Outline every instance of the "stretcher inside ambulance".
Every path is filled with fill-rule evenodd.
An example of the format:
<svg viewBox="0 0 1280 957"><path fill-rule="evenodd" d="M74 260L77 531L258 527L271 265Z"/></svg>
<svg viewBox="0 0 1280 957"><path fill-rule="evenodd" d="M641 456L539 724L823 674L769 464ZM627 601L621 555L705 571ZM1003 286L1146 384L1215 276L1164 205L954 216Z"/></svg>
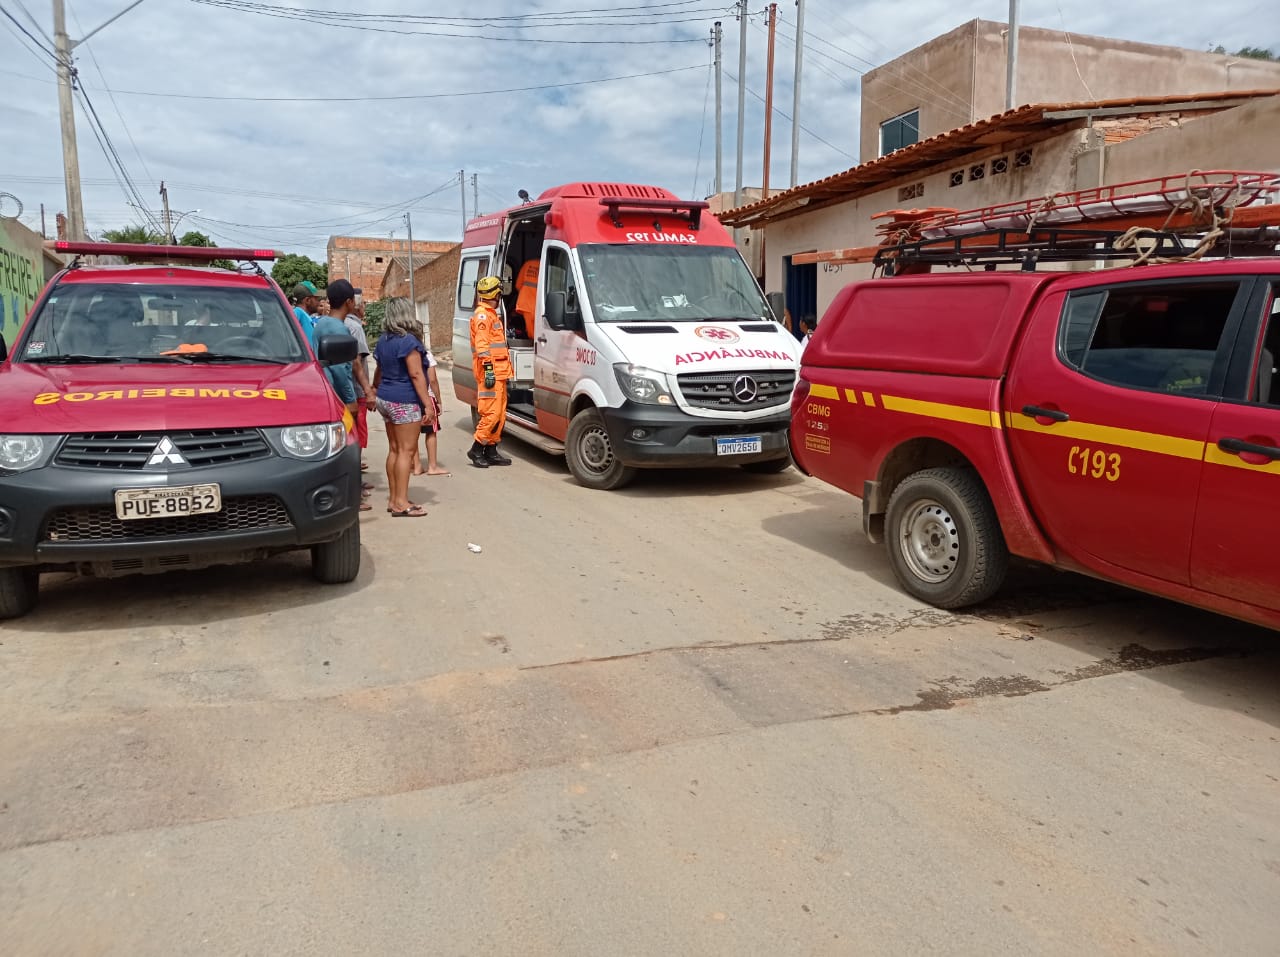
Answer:
<svg viewBox="0 0 1280 957"><path fill-rule="evenodd" d="M779 471L789 466L787 405L797 376L798 343L780 326L727 231L706 211L706 203L683 201L661 188L620 184L578 183L549 190L533 202L469 223L461 259L454 331L455 393L474 407L477 389L470 368L469 322L479 278L493 273L504 281L501 308L506 320L514 378L509 384L507 430L565 458L579 483L596 488L617 488L629 481L637 468L740 465L754 471Z"/></svg>

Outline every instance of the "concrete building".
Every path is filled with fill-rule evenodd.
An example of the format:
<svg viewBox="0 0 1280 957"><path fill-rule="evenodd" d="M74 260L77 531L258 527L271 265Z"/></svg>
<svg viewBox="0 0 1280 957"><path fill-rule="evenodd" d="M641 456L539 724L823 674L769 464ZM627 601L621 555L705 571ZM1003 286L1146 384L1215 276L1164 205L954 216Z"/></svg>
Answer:
<svg viewBox="0 0 1280 957"><path fill-rule="evenodd" d="M877 244L873 215L890 210L935 207L965 209L1194 170L1237 169L1280 172L1280 63L1238 60L1214 54L1076 36L1031 29L1020 30L1020 102L1034 102L1003 113L1005 67L1002 25L976 20L864 76L861 131L864 161L861 165L720 214L724 225L750 229L765 252L763 270L765 291L782 291L793 318L820 316L843 285L872 274L869 265L792 264L794 254ZM972 122L955 123L963 115L942 109L942 88L961 92L967 112L988 111ZM1159 85L1153 76L1172 86L1146 96L1132 92L1105 100L1100 92ZM909 142L910 132L894 122L915 111L923 139ZM886 135L898 148L878 154ZM1081 75L1094 95L1083 99ZM1203 87L1188 89L1183 74ZM1246 79L1258 87L1250 90L1237 87Z"/></svg>
<svg viewBox="0 0 1280 957"><path fill-rule="evenodd" d="M330 281L346 278L357 288L362 289L365 301L375 301L384 297L382 281L391 260L396 256L405 257L409 249L407 240L393 240L387 237L360 237L330 236L327 246L328 277ZM415 265L426 262L451 248L454 242L415 240L413 246Z"/></svg>

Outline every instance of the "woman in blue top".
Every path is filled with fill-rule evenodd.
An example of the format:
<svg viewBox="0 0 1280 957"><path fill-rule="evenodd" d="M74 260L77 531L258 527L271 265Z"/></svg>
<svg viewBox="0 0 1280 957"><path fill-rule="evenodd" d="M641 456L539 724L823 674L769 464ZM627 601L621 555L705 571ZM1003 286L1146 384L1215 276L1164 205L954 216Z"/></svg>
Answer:
<svg viewBox="0 0 1280 957"><path fill-rule="evenodd" d="M390 493L388 510L395 517L424 517L426 510L408 500L408 486L412 463L423 424L434 422L435 412L429 394L423 345L412 333L416 324L413 306L408 299L399 297L387 301L382 334L372 352L377 365L373 384L376 394L376 406L385 421L389 447L386 468Z"/></svg>

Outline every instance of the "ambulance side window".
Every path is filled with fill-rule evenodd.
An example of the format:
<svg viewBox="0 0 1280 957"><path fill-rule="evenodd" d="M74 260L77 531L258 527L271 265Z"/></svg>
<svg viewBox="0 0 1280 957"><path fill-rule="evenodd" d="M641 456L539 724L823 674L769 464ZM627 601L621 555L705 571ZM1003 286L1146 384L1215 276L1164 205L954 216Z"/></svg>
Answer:
<svg viewBox="0 0 1280 957"><path fill-rule="evenodd" d="M1214 394L1216 369L1224 353L1222 340L1241 286L1236 281L1196 282L1122 286L1078 291L1068 297L1062 316L1058 351L1063 362L1092 378L1121 387L1176 394L1203 396Z"/></svg>
<svg viewBox="0 0 1280 957"><path fill-rule="evenodd" d="M461 266L457 294L457 306L464 311L475 308L476 299L475 294L477 281L488 273L489 258L485 256L464 259Z"/></svg>

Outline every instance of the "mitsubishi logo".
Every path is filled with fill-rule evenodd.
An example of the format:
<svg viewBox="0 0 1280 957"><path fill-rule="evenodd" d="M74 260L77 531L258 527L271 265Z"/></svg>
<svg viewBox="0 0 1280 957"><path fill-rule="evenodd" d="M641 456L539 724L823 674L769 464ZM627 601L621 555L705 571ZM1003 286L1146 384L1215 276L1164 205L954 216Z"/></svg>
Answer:
<svg viewBox="0 0 1280 957"><path fill-rule="evenodd" d="M746 404L754 402L758 396L758 385L752 377L747 375L743 375L736 378L732 386L732 394L739 403Z"/></svg>
<svg viewBox="0 0 1280 957"><path fill-rule="evenodd" d="M185 466L189 464L181 454L169 437L165 436L160 440L151 454L147 462L148 467L164 465L174 465Z"/></svg>

